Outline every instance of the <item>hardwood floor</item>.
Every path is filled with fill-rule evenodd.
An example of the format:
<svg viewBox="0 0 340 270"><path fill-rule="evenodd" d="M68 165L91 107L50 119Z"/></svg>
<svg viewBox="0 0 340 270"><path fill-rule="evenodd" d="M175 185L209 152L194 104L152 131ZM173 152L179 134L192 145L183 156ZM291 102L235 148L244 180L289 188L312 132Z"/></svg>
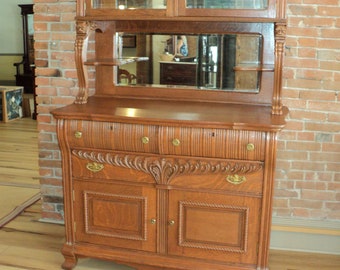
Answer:
<svg viewBox="0 0 340 270"><path fill-rule="evenodd" d="M54 270L61 269L60 266L63 260L60 250L64 240L64 226L62 225L44 223L39 221L41 205L38 203L25 210L21 215L0 230L0 270ZM270 270L340 270L340 256L302 253L272 250L270 254ZM6 124L0 123L0 129L1 147L8 149L17 149L13 154L8 156L8 164L13 164L14 161L22 159L23 151L30 149L36 149L37 137L33 135L30 140L27 140L27 132L34 134L36 125L34 121L27 118ZM75 270L127 270L132 268L108 262L90 259L81 259ZM24 174L16 172L21 168L15 170L9 169L5 175L12 174L14 180L17 176L21 183L25 179ZM13 144L14 136L19 141L25 142L25 146L15 148ZM23 165L22 171L27 171L27 167L32 168L37 168L37 165L29 166ZM37 180L33 177L32 179L28 177L28 182ZM3 133L7 133L6 137Z"/></svg>

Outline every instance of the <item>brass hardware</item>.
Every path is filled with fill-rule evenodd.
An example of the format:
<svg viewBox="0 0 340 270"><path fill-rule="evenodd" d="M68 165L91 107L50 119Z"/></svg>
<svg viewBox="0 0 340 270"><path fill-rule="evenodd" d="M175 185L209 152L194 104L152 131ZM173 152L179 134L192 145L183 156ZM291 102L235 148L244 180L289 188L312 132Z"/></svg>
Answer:
<svg viewBox="0 0 340 270"><path fill-rule="evenodd" d="M174 146L176 147L179 146L181 142L180 141L180 140L176 138L172 140L173 147Z"/></svg>
<svg viewBox="0 0 340 270"><path fill-rule="evenodd" d="M151 224L156 224L156 219L151 219L150 223L151 221Z"/></svg>
<svg viewBox="0 0 340 270"><path fill-rule="evenodd" d="M148 144L150 140L149 137L145 136L141 138L142 143L144 144Z"/></svg>
<svg viewBox="0 0 340 270"><path fill-rule="evenodd" d="M176 223L174 222L176 221L172 220L168 222L168 225L172 226Z"/></svg>
<svg viewBox="0 0 340 270"><path fill-rule="evenodd" d="M240 176L236 174L234 175L228 175L226 178L227 181L232 184L237 185L244 183L246 181L246 177L244 176Z"/></svg>
<svg viewBox="0 0 340 270"><path fill-rule="evenodd" d="M99 163L94 162L92 163L88 163L86 166L86 168L92 172L96 173L104 169L104 165Z"/></svg>
<svg viewBox="0 0 340 270"><path fill-rule="evenodd" d="M255 149L255 145L252 143L248 143L246 148L247 148L248 151L254 151Z"/></svg>
<svg viewBox="0 0 340 270"><path fill-rule="evenodd" d="M80 139L82 136L82 132L80 131L76 131L74 134L75 138Z"/></svg>

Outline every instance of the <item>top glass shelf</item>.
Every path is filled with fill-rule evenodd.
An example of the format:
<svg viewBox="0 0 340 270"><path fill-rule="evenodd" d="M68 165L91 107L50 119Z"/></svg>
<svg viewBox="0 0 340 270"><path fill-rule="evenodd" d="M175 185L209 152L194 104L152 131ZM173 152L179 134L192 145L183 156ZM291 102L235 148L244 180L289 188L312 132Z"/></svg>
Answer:
<svg viewBox="0 0 340 270"><path fill-rule="evenodd" d="M111 17L117 20L127 20L133 18L128 16L134 16L139 19L168 19L177 20L186 18L188 20L194 17L205 19L210 17L229 18L239 18L240 21L244 18L271 19L280 18L283 13L285 0L77 0L79 16L90 16L101 17L106 16L106 18Z"/></svg>
<svg viewBox="0 0 340 270"><path fill-rule="evenodd" d="M186 0L186 8L196 8L215 9L266 9L268 6L268 0Z"/></svg>
<svg viewBox="0 0 340 270"><path fill-rule="evenodd" d="M132 10L139 9L166 9L166 0L92 0L92 5L91 5L93 9L113 9L124 10L128 9Z"/></svg>
<svg viewBox="0 0 340 270"><path fill-rule="evenodd" d="M218 9L264 9L268 8L268 0L186 0L182 0L186 2L185 6L189 9L191 8ZM92 0L91 5L93 9L117 9L121 10L128 9L167 9L167 0Z"/></svg>

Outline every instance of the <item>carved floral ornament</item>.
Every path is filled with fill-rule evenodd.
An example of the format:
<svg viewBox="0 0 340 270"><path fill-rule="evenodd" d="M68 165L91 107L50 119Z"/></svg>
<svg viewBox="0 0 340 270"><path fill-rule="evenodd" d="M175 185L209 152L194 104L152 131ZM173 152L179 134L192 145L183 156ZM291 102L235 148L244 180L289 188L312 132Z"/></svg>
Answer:
<svg viewBox="0 0 340 270"><path fill-rule="evenodd" d="M77 35L88 35L91 31L95 30L98 26L97 27L96 23L89 21L76 21L76 31Z"/></svg>
<svg viewBox="0 0 340 270"><path fill-rule="evenodd" d="M263 162L246 162L231 160L212 160L206 159L202 160L189 158L180 158L166 157L160 158L153 156L144 156L131 154L111 153L104 153L92 151L72 150L72 155L82 159L94 162L100 164L107 164L119 167L132 169L152 175L155 180L158 184L166 184L170 183L171 179L177 176L188 175L201 175L227 173L236 174L251 174L263 169Z"/></svg>

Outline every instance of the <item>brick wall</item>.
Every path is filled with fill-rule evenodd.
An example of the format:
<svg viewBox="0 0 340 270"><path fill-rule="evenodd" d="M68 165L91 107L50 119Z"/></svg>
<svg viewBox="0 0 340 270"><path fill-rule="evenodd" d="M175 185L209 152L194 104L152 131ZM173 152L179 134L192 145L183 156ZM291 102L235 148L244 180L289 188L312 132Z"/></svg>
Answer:
<svg viewBox="0 0 340 270"><path fill-rule="evenodd" d="M290 108L287 127L279 136L276 189L274 203L274 217L290 217L296 219L320 219L340 221L340 107L339 103L340 85L340 0L288 0L289 25L284 73L284 104ZM73 50L75 35L74 19L76 6L74 0L35 0L35 41L37 73L38 117L40 136L40 169L43 200L43 210L42 219L49 221L61 221L63 217L60 158L55 129L55 121L49 112L54 108L72 103L77 89L76 75L73 57Z"/></svg>
<svg viewBox="0 0 340 270"><path fill-rule="evenodd" d="M277 168L277 176L274 206L274 216L326 220L340 220L340 100L340 0L288 0L288 26L286 48L286 56L284 66L284 104L291 108L286 129L280 135Z"/></svg>
<svg viewBox="0 0 340 270"><path fill-rule="evenodd" d="M57 107L72 103L77 90L76 86L77 84L74 57L74 51L75 29L74 19L76 12L76 0L34 0L34 11L36 74L38 113L39 145L39 152L41 183L41 189L43 200L43 208L42 219L49 221L61 221L63 218L63 208L60 152L58 146L56 134L56 123L49 111Z"/></svg>

